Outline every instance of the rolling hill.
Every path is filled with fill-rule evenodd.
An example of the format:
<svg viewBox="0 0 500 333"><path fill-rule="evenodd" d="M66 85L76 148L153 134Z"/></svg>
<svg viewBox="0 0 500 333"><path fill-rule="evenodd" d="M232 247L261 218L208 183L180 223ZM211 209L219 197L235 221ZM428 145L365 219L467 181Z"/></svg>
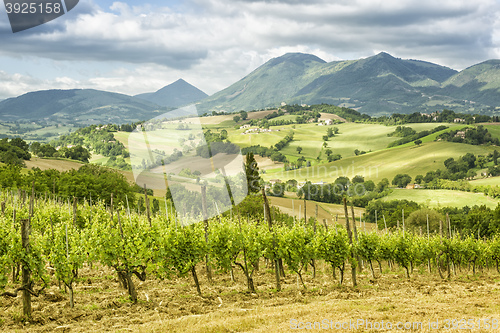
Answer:
<svg viewBox="0 0 500 333"><path fill-rule="evenodd" d="M500 72L500 60L492 60L467 68L461 72L442 66L424 61L399 59L383 52L377 55L360 60L326 62L311 54L291 53L272 59L236 83L202 101L199 107L203 112L215 110L233 111L259 109L278 106L283 102L290 104L310 104L329 103L354 108L361 112L373 115L390 114L394 113L431 112L445 108L449 108L459 112L476 113L480 111L491 113L497 112L495 108L500 104Z"/></svg>
<svg viewBox="0 0 500 333"><path fill-rule="evenodd" d="M208 95L199 89L192 85L182 79L180 79L168 85L153 93L146 93L133 96L164 107L171 107L173 108L195 103L207 97Z"/></svg>
<svg viewBox="0 0 500 333"><path fill-rule="evenodd" d="M0 102L0 120L5 121L35 121L44 120L48 123L62 124L66 123L77 124L90 124L109 123L122 124L152 118L166 111L153 103L137 98L126 95L90 89L73 89L71 90L49 90L32 92Z"/></svg>
<svg viewBox="0 0 500 333"><path fill-rule="evenodd" d="M262 176L266 180L275 179L305 181L320 182L332 182L337 178L343 176L351 178L357 175L362 175L368 180L378 182L384 178L392 180L397 173L408 173L413 179L418 174L424 175L429 171L433 171L437 169L444 169L444 161L450 157L457 158L470 152L476 155L486 155L492 152L496 147L492 146L474 146L465 144L439 141L441 142L428 142L418 146L395 147L357 156L346 157L338 161L285 172L282 167L268 171Z"/></svg>

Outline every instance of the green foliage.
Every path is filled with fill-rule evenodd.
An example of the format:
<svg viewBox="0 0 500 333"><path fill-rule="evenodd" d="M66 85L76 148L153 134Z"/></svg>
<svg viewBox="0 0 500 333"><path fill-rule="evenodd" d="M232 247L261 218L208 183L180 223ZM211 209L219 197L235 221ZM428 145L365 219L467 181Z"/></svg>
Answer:
<svg viewBox="0 0 500 333"><path fill-rule="evenodd" d="M160 223L156 226L161 228L157 232L159 236L155 261L159 263L160 271L168 277L174 270L180 276L184 276L192 271L190 270L205 259L205 255L209 252L205 241L203 228L201 224L185 227L174 226L174 224L166 225Z"/></svg>
<svg viewBox="0 0 500 333"><path fill-rule="evenodd" d="M452 142L464 143L474 145L488 144L492 144L498 146L500 145L500 142L498 138L494 138L482 124L474 128L468 127L456 130L453 130L439 135L437 138L438 139L444 140Z"/></svg>
<svg viewBox="0 0 500 333"><path fill-rule="evenodd" d="M25 141L19 138L15 138L10 140L10 142L8 138L3 138L5 139L0 139L0 162L12 165L24 166L24 161L30 159L31 155L29 152L29 148Z"/></svg>
<svg viewBox="0 0 500 333"><path fill-rule="evenodd" d="M398 187L403 188L405 187L411 182L412 178L407 174L397 174L394 178L392 182L392 184Z"/></svg>
<svg viewBox="0 0 500 333"><path fill-rule="evenodd" d="M439 221L445 221L444 216L438 212L432 209L424 208L412 212L408 217L406 221L406 225L408 229L418 233L421 227L421 230L426 233L427 231L427 217L429 222L429 229L431 233L439 232Z"/></svg>
<svg viewBox="0 0 500 333"><path fill-rule="evenodd" d="M326 261L332 265L332 267L336 267L341 268L348 258L350 251L349 243L346 229L341 229L338 231L331 229L327 230L321 229L315 239L315 247L318 258Z"/></svg>
<svg viewBox="0 0 500 333"><path fill-rule="evenodd" d="M446 126L440 125L431 130L425 130L417 133L409 127L397 126L396 131L389 136L402 136L402 138L398 140L391 142L388 146L388 148L394 147L408 143L413 141L414 142L418 140L421 142L417 144L421 144L422 142L420 139L427 136L432 134L443 130L447 128Z"/></svg>
<svg viewBox="0 0 500 333"><path fill-rule="evenodd" d="M417 133L416 132L416 131L410 127L402 126L397 126L395 131L389 134L388 135L388 136L393 137L404 137L411 136Z"/></svg>

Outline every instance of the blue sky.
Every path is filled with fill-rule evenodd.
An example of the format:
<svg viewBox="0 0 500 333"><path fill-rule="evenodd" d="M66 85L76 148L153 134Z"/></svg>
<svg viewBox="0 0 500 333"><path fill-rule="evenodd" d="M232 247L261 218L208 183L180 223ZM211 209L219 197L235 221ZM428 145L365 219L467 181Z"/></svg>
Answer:
<svg viewBox="0 0 500 333"><path fill-rule="evenodd" d="M335 0L231 0L120 1L80 0L79 4L67 14L45 25L14 34L10 29L4 6L0 4L0 99L16 96L29 91L48 89L90 88L133 94L157 90L181 77L211 95L238 80L269 59L290 52L312 53L327 61L365 57L384 51L397 57L427 60L459 70L488 59L500 58L500 2L496 0Z"/></svg>

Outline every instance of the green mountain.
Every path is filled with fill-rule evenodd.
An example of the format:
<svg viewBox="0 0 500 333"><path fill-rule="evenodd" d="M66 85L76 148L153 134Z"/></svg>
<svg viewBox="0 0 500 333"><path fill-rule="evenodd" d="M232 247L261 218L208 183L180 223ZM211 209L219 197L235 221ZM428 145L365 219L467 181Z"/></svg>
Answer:
<svg viewBox="0 0 500 333"><path fill-rule="evenodd" d="M470 67L453 76L443 83L443 91L450 95L457 96L461 96L463 100L467 100L466 104L482 103L492 106L500 106L500 60L489 60Z"/></svg>
<svg viewBox="0 0 500 333"><path fill-rule="evenodd" d="M74 89L72 90L51 90L31 92L15 98L10 98L0 102L0 120L5 121L37 121L44 120L48 123L81 125L99 123L114 123L118 124L150 119L165 112L165 108L161 108L157 105L141 99L121 94L89 89Z"/></svg>
<svg viewBox="0 0 500 333"><path fill-rule="evenodd" d="M354 108L364 113L374 115L398 113L431 112L445 108L450 108L458 112L481 112L494 113L496 105L500 105L500 95L498 91L500 84L500 60L493 60L473 66L461 72L442 66L424 61L399 59L383 52L368 58L350 61L336 61L328 63L313 55L297 53L287 54L269 61L238 82L206 99L201 102L199 108L205 112L213 110L237 111L279 106L283 102L290 104L308 104L329 103Z"/></svg>
<svg viewBox="0 0 500 333"><path fill-rule="evenodd" d="M180 79L175 82L162 88L154 93L147 93L136 95L134 96L161 106L173 108L195 103L207 97L208 95L199 89L183 80L184 79Z"/></svg>
<svg viewBox="0 0 500 333"><path fill-rule="evenodd" d="M278 58L272 59L239 81L227 88L207 98L200 103L199 108L202 112L213 110L225 110L229 112L242 110L249 110L262 108L279 105L282 101L286 101L295 96L298 91L318 77L321 73L321 67L326 62L313 55L297 53L290 53Z"/></svg>

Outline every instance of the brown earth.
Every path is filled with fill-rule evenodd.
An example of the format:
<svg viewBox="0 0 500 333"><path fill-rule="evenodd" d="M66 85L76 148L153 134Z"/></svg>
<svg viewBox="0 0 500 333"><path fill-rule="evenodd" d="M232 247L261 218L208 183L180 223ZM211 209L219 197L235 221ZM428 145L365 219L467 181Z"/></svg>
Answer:
<svg viewBox="0 0 500 333"><path fill-rule="evenodd" d="M158 279L136 282L139 298L138 304L131 304L124 289L119 287L115 272L105 267L83 268L79 273L81 278L75 289L75 309L69 307L67 294L54 284L41 297L33 298L33 322L26 322L21 318L21 298L0 298L0 328L5 332L290 332L292 326L301 322L321 322L325 319L334 323L361 319L373 322L424 322L424 328L409 330L413 332L430 332L427 322L439 320L441 327L446 319L473 319L477 326L477 320L492 319L500 320L500 278L496 271L485 271L473 276L472 272L460 271L451 281L441 280L436 273L428 274L423 267L415 270L410 279L406 279L403 270L392 271L384 264L382 277L376 268L376 278L372 278L366 268L358 277L358 287L352 287L350 279L350 268L346 267L346 280L342 286L332 279L330 266L319 261L316 278L312 278L311 269L303 274L307 289L297 286L296 276L289 272L281 282L283 291L275 292L273 270L266 268L262 261L261 269L254 277L257 294L247 293L244 276L235 268L236 282L232 282L228 273L215 274L214 284L209 284L205 277L204 270L199 264L198 271L203 295L198 297L190 277L162 281ZM363 328L351 330L358 332L374 331ZM392 333L398 330L383 330Z"/></svg>

